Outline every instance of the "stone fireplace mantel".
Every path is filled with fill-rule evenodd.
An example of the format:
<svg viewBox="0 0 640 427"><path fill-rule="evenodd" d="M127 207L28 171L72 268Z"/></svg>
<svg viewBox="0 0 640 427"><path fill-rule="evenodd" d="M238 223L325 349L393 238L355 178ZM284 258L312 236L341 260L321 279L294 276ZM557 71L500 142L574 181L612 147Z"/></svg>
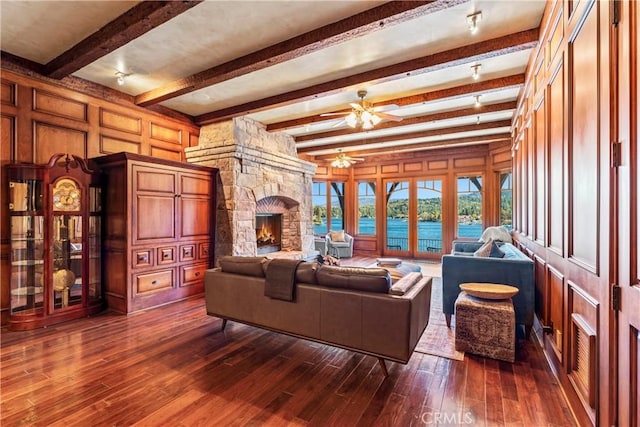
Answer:
<svg viewBox="0 0 640 427"><path fill-rule="evenodd" d="M231 120L201 127L198 146L185 149L187 162L219 168L218 201L216 223L216 258L225 255L255 256L257 252L255 225L256 208L261 200L282 200L281 205L287 206L286 212L272 212L286 214L291 225L282 231L283 250L293 251L312 252L314 247L311 189L316 165L298 158L294 138L282 133L268 133L263 125L247 118L236 118Z"/></svg>

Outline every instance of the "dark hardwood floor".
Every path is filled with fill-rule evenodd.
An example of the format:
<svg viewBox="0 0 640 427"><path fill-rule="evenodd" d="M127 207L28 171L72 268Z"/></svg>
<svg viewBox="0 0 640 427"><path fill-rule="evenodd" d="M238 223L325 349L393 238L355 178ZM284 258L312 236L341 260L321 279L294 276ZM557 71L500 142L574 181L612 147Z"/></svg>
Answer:
<svg viewBox="0 0 640 427"><path fill-rule="evenodd" d="M196 298L125 317L110 312L33 331L17 332L1 331L1 426L211 426L244 425L389 426L452 425L575 426L561 392L540 350L533 341L519 340L516 362L512 364L467 354L464 361L456 361L415 352L407 365L388 363L389 377L385 379L375 358L231 322L220 332L221 320L205 315L204 298ZM348 265L363 265L372 259L354 258Z"/></svg>

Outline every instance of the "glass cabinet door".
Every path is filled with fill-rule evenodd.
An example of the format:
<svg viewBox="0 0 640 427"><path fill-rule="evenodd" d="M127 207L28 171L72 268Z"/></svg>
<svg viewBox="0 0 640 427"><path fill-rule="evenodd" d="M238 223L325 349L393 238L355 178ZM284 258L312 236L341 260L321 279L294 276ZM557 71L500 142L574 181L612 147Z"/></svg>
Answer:
<svg viewBox="0 0 640 427"><path fill-rule="evenodd" d="M34 179L26 179L22 180L10 180L9 185L9 201L11 246L10 263L11 267L10 286L11 303L10 307L12 315L31 315L41 313L44 307L44 238L44 218L42 209L43 193L42 181Z"/></svg>
<svg viewBox="0 0 640 427"><path fill-rule="evenodd" d="M54 310L82 304L83 277L83 225L82 206L84 201L81 189L73 179L67 178L61 178L55 182L52 191L52 198L54 214L52 220L53 225L52 240L52 251L53 255L52 270L52 301Z"/></svg>

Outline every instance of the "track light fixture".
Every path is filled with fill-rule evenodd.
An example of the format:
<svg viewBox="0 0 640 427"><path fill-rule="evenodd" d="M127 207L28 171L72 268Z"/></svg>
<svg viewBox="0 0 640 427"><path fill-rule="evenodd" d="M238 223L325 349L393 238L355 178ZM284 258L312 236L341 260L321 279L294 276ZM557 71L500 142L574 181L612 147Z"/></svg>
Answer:
<svg viewBox="0 0 640 427"><path fill-rule="evenodd" d="M466 17L469 30L472 34L476 33L478 29L478 24L482 19L482 13L483 12L479 11L469 15Z"/></svg>
<svg viewBox="0 0 640 427"><path fill-rule="evenodd" d="M480 107L481 105L480 99L480 95L476 95L475 98L475 104L474 104L476 108Z"/></svg>
<svg viewBox="0 0 640 427"><path fill-rule="evenodd" d="M480 76L479 71L481 67L481 64L474 64L476 65L472 65L471 68L473 70L472 74L472 78L475 80L478 80Z"/></svg>

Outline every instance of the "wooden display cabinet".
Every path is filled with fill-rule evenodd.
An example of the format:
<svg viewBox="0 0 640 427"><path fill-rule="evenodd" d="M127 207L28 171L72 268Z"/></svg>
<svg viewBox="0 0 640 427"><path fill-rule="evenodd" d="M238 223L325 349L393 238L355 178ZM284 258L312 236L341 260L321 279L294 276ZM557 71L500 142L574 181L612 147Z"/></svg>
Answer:
<svg viewBox="0 0 640 427"><path fill-rule="evenodd" d="M161 305L204 293L204 271L212 266L215 217L215 183L216 169L165 160L129 153L118 153L92 159L92 167L100 170L105 193L104 264L105 295L109 309L124 313L129 313Z"/></svg>
<svg viewBox="0 0 640 427"><path fill-rule="evenodd" d="M104 308L101 284L101 190L95 174L87 166L85 160L75 155L55 154L46 165L24 164L12 164L7 166L9 193L9 217L11 237L10 248L10 328L16 330L32 329L97 313Z"/></svg>

